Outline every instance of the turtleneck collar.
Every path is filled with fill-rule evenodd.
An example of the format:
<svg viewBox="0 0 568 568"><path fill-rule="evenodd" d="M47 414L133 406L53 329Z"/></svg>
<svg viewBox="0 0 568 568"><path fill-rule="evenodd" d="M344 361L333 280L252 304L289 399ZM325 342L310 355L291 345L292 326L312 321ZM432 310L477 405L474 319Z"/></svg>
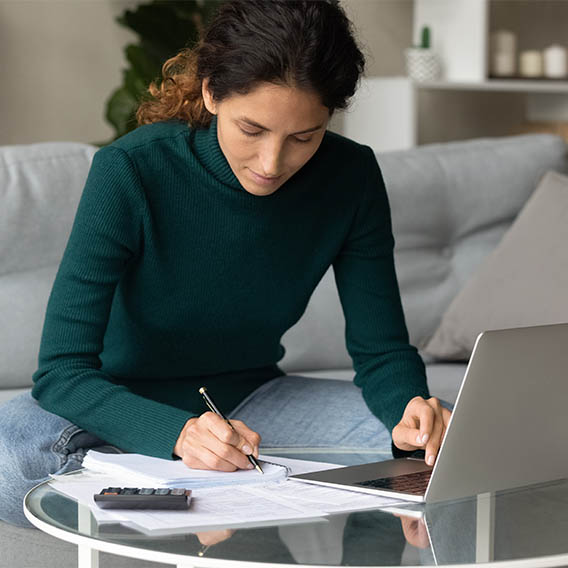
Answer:
<svg viewBox="0 0 568 568"><path fill-rule="evenodd" d="M220 147L217 134L217 116L214 115L209 127L194 130L193 141L193 150L201 164L204 166L213 177L223 184L242 191L246 191L237 179Z"/></svg>

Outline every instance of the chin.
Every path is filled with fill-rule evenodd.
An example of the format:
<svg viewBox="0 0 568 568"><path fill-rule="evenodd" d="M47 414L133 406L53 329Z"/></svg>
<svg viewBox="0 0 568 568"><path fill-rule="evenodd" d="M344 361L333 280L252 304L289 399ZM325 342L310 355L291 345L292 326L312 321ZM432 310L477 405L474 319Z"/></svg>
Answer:
<svg viewBox="0 0 568 568"><path fill-rule="evenodd" d="M280 187L270 189L253 187L245 187L245 190L249 193L258 196L267 196L272 194L276 192L279 188Z"/></svg>
<svg viewBox="0 0 568 568"><path fill-rule="evenodd" d="M246 184L241 182L241 184L246 191L251 194L258 196L265 196L270 195L276 192L285 183L283 182L274 187L267 187L261 186L247 180Z"/></svg>

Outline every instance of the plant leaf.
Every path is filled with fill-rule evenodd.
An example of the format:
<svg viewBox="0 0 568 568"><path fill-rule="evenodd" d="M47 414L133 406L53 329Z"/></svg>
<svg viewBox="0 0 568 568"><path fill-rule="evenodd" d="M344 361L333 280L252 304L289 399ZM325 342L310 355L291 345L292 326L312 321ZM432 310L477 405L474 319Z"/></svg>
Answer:
<svg viewBox="0 0 568 568"><path fill-rule="evenodd" d="M139 36L138 44L129 44L125 49L125 54L129 67L123 71L123 84L111 94L106 103L105 118L115 129L116 139L137 127L135 113L151 82L161 80L161 69L166 60L177 54L181 49L194 46L199 37L200 29L208 23L217 10L222 4L224 0L152 0L141 4L131 10L126 10L116 20L119 24L132 30Z"/></svg>
<svg viewBox="0 0 568 568"><path fill-rule="evenodd" d="M153 57L144 49L139 45L129 44L125 50L126 57L132 68L144 83L148 84L160 76L161 63L159 59Z"/></svg>
<svg viewBox="0 0 568 568"><path fill-rule="evenodd" d="M129 132L135 125L135 113L139 102L130 94L126 88L122 87L113 92L107 103L105 116L107 120L115 129L117 138Z"/></svg>

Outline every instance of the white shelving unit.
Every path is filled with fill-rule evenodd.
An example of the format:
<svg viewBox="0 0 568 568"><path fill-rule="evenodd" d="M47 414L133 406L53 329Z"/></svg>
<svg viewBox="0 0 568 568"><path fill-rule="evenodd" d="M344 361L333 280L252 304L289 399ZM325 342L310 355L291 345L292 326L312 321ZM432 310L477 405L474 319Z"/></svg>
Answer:
<svg viewBox="0 0 568 568"><path fill-rule="evenodd" d="M414 33L417 38L422 26L429 25L432 31L432 46L442 59L444 70L444 79L440 81L414 84L417 89L465 91L482 91L526 93L526 120L531 121L568 121L568 80L556 80L492 79L488 78L488 67L491 25L490 18L492 1L500 0L414 0ZM537 7L539 0L525 0L525 4L533 3ZM541 20L539 26L547 26Z"/></svg>
<svg viewBox="0 0 568 568"><path fill-rule="evenodd" d="M415 86L420 89L456 90L477 91L521 92L530 93L546 93L550 94L559 93L568 93L568 81L548 81L544 80L536 81L511 79L509 80L500 80L490 79L477 82L473 81L442 81L415 83Z"/></svg>
<svg viewBox="0 0 568 568"><path fill-rule="evenodd" d="M363 79L347 111L339 114L332 128L346 136L381 152L408 149L416 146L416 91L415 84L406 77L370 77Z"/></svg>
<svg viewBox="0 0 568 568"><path fill-rule="evenodd" d="M414 37L419 38L422 26L429 26L432 32L432 47L440 57L443 63L445 81L454 82L483 82L487 76L488 13L488 0L414 0L414 14L413 29Z"/></svg>
<svg viewBox="0 0 568 568"><path fill-rule="evenodd" d="M432 47L443 62L443 79L439 81L418 83L404 77L391 77L369 78L364 80L350 110L342 115L338 131L362 143L370 145L377 151L405 149L415 146L417 142L419 117L418 98L421 91L429 91L428 98L436 91L493 92L524 94L524 118L526 122L568 122L568 80L556 80L488 79L489 41L492 24L490 20L495 3L509 0L414 0L414 12L413 29L415 41L419 38L422 27L428 25L432 33ZM522 0L526 4L544 2L548 0ZM546 29L546 22L537 21L542 30ZM568 15L568 0L555 0L565 3ZM520 3L515 0L510 0L512 5Z"/></svg>
<svg viewBox="0 0 568 568"><path fill-rule="evenodd" d="M489 20L492 0L414 0L414 20L413 24L414 36L418 37L423 26L429 26L432 31L432 46L443 62L444 79L436 82L419 84L418 88L456 90L477 90L511 92L544 93L568 93L568 76L564 82L557 80L489 79L488 66L491 22ZM525 0L525 2L538 4L539 0ZM557 0L558 3L564 1L568 10L568 0Z"/></svg>

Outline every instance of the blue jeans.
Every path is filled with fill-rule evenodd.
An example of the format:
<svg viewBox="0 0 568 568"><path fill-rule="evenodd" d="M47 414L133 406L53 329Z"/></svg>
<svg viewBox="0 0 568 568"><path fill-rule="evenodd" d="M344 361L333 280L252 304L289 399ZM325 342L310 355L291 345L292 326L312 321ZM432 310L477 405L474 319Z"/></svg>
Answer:
<svg viewBox="0 0 568 568"><path fill-rule="evenodd" d="M241 420L262 436L261 448L305 448L356 451L374 449L386 459L391 457L391 436L387 429L367 408L360 391L352 382L327 379L314 379L297 376L283 376L268 382L255 391L231 412L229 417ZM120 449L108 445L102 440L65 419L42 409L28 392L9 401L0 407L0 519L19 526L31 527L23 513L22 501L25 495L32 487L48 479L49 475L66 473L80 468L85 454L90 448L118 453Z"/></svg>

